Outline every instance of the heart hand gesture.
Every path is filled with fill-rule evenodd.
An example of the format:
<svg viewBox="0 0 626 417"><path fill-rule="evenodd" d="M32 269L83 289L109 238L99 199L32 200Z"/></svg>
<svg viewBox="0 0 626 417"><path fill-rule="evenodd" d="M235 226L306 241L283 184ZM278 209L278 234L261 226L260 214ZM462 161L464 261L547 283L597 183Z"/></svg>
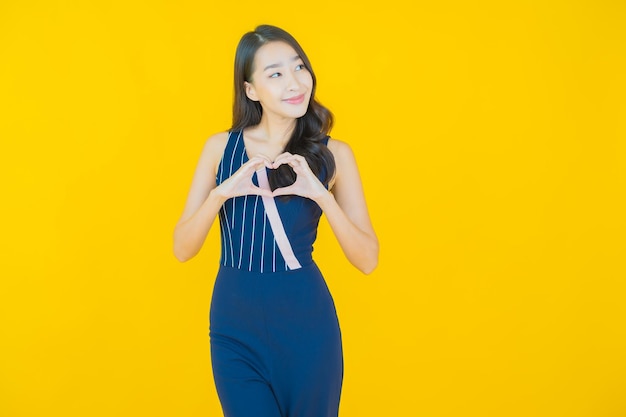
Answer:
<svg viewBox="0 0 626 417"><path fill-rule="evenodd" d="M296 181L291 185L284 187L275 189L272 196L289 195L296 195L308 198L314 200L324 195L328 192L324 186L317 177L311 170L305 158L300 155L296 155L286 152L277 157L270 168L278 168L280 165L287 164L292 167L296 175Z"/></svg>

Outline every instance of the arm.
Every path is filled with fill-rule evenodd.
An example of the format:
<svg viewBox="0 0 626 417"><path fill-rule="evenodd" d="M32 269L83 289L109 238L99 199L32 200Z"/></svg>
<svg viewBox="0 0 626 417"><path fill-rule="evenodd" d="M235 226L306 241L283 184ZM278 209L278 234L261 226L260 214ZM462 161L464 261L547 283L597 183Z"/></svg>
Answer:
<svg viewBox="0 0 626 417"><path fill-rule="evenodd" d="M290 186L274 190L274 196L288 194L300 195L314 200L323 211L347 259L356 267L365 274L371 273L376 267L378 262L379 244L371 223L355 158L351 149L348 144L337 140L331 140L328 146L335 158L336 168L332 193L325 188L311 171L304 157L287 153L279 155L272 166L276 168L282 164L289 164L297 174L296 182Z"/></svg>
<svg viewBox="0 0 626 417"><path fill-rule="evenodd" d="M199 160L196 169L183 213L175 227L173 238L173 249L175 257L182 262L186 261L194 257L200 250L216 217L224 202L231 197L248 194L262 194L267 192L253 185L251 178L255 170L260 166L270 164L261 157L255 157L251 159L226 181L217 186L215 178L218 166L228 138L228 133L220 133L211 137L206 141Z"/></svg>
<svg viewBox="0 0 626 417"><path fill-rule="evenodd" d="M349 145L341 141L331 140L329 147L335 157L336 171L332 192L325 193L316 201L323 211L344 253L350 262L365 274L371 273L378 265L379 243L371 222L355 157Z"/></svg>

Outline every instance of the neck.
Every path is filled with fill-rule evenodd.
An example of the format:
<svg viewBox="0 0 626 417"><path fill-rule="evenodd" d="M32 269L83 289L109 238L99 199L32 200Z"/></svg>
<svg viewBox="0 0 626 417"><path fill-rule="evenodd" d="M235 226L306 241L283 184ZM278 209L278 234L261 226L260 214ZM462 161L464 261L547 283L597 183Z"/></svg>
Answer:
<svg viewBox="0 0 626 417"><path fill-rule="evenodd" d="M270 143L279 144L283 147L287 144L296 126L296 120L288 118L280 119L272 118L264 114L257 128L264 138Z"/></svg>

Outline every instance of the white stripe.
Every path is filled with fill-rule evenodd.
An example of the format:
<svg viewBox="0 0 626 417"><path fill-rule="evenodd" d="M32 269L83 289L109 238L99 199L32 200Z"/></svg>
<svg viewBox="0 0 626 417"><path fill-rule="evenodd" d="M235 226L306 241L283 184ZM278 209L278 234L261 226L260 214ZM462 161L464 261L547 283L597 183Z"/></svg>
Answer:
<svg viewBox="0 0 626 417"><path fill-rule="evenodd" d="M224 261L223 265L226 265L226 259L227 257L225 251L226 253L226 232L227 226L223 218L224 217L223 210L224 210L223 205L220 211L220 216L221 224L220 222L221 228L222 242L222 246L224 250L225 255L224 257Z"/></svg>
<svg viewBox="0 0 626 417"><path fill-rule="evenodd" d="M239 260L238 264L238 268L241 268L242 255L245 226L245 220L246 208L248 196L246 195L244 199L243 215L242 224L241 234L240 247Z"/></svg>
<svg viewBox="0 0 626 417"><path fill-rule="evenodd" d="M267 217L265 216L263 216L264 221L263 222L263 233L262 242L261 255L260 268L261 272L265 272L263 270L264 254L265 240L266 224L266 221Z"/></svg>
<svg viewBox="0 0 626 417"><path fill-rule="evenodd" d="M241 130L237 143L239 142L239 138L241 138L242 144L242 149L241 153L240 164L238 169L242 166L244 162L244 158L246 154L245 145L245 141L243 137L242 136L243 130ZM245 221L245 210L247 199L247 195L246 198L244 202L244 211L243 218ZM240 254L239 265L241 265L242 255L241 251L240 249ZM242 245L243 243L243 236L244 224L242 224Z"/></svg>
<svg viewBox="0 0 626 417"><path fill-rule="evenodd" d="M231 266L234 267L234 256L233 249L232 236L230 230L230 226L228 223L227 217L225 213L224 215L224 218L226 222L227 228L227 230L229 234L230 247L231 257Z"/></svg>
<svg viewBox="0 0 626 417"><path fill-rule="evenodd" d="M251 271L252 262L254 249L254 241L255 227L256 213L258 201L258 194L255 199L254 212L253 218L252 233L250 249L249 267L249 271Z"/></svg>
<svg viewBox="0 0 626 417"><path fill-rule="evenodd" d="M233 153L231 157L230 169L229 176L232 175L233 171L232 172L233 167L234 157L235 156L234 152L236 149L239 142L239 140L241 136L241 131L240 134L237 139L234 146L233 151Z"/></svg>
<svg viewBox="0 0 626 417"><path fill-rule="evenodd" d="M235 151L239 142L242 133L240 132L239 136L238 136L234 146L233 151L231 158L230 169L229 177L232 176L233 172L233 166L235 154ZM235 201L236 197L235 196L232 200L232 208L233 206L232 213L232 217L231 222L234 228L234 223L235 205Z"/></svg>
<svg viewBox="0 0 626 417"><path fill-rule="evenodd" d="M273 259L272 268L272 272L276 272L275 265L276 244L275 237L273 240Z"/></svg>
<svg viewBox="0 0 626 417"><path fill-rule="evenodd" d="M238 197L233 197L232 200L231 221L232 226L231 227L234 231L234 227L235 223L234 221L235 207L235 201L237 198Z"/></svg>

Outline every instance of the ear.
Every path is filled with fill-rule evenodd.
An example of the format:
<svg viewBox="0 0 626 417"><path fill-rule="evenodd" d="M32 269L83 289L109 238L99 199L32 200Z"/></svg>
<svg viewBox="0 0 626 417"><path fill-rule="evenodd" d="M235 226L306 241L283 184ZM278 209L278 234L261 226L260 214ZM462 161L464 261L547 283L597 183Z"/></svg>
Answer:
<svg viewBox="0 0 626 417"><path fill-rule="evenodd" d="M246 81L244 81L244 87L246 95L250 100L255 101L260 101L257 97L256 92L254 86L250 83Z"/></svg>

